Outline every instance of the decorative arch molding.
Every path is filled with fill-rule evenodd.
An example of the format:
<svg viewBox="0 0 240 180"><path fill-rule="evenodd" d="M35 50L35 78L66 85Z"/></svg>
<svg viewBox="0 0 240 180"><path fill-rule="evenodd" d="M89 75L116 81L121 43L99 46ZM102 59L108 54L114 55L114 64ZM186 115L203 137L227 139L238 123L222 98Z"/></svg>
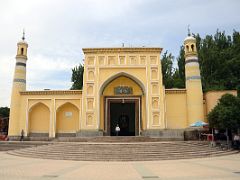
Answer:
<svg viewBox="0 0 240 180"><path fill-rule="evenodd" d="M68 102L64 102L66 103L63 103L56 108L56 120L55 124L57 136L61 135L63 133L76 133L77 130L79 130L79 122L80 112L78 107L74 103Z"/></svg>
<svg viewBox="0 0 240 180"><path fill-rule="evenodd" d="M49 132L51 120L51 111L48 105L40 101L41 102L37 102L31 105L28 110L26 126L27 128L27 134L29 133L33 134L40 133L44 136L49 136Z"/></svg>
<svg viewBox="0 0 240 180"><path fill-rule="evenodd" d="M146 92L144 84L139 80L139 79L132 75L125 72L121 72L119 73L118 73L112 76L105 81L100 87L101 87L99 91L99 94L102 95L105 89L108 85L110 83L116 79L120 77L126 77L130 79L136 83L137 84L138 84L141 89L143 96Z"/></svg>
<svg viewBox="0 0 240 180"><path fill-rule="evenodd" d="M33 104L28 108L28 112L31 112L32 110L32 109L41 104L47 107L50 112L50 107L45 103L41 101L40 101L38 102L37 102Z"/></svg>
<svg viewBox="0 0 240 180"><path fill-rule="evenodd" d="M77 105L73 103L68 101L69 102L65 102L61 104L56 107L56 112L62 107L67 104L69 104L73 106L79 110L81 109L77 106Z"/></svg>

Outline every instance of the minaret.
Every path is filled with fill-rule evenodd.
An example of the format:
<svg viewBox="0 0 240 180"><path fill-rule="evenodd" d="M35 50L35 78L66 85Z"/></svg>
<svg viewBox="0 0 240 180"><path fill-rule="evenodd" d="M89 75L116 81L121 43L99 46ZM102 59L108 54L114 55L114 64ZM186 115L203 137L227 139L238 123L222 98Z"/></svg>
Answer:
<svg viewBox="0 0 240 180"><path fill-rule="evenodd" d="M20 93L18 92L25 91L26 89L26 71L27 53L28 44L25 40L25 33L23 30L23 35L22 40L17 43L17 49L16 62L14 75L12 89L10 111L9 130L8 135L13 137L20 136L21 134L21 130L25 128L21 126L19 118L21 116L19 115L21 104L21 100Z"/></svg>
<svg viewBox="0 0 240 180"><path fill-rule="evenodd" d="M188 28L188 37L184 40L185 58L185 72L186 80L187 100L188 120L188 125L189 125L197 121L203 121L204 119L203 104L203 96L201 78L199 66L197 50L196 45L196 40L195 38L191 36L190 31Z"/></svg>

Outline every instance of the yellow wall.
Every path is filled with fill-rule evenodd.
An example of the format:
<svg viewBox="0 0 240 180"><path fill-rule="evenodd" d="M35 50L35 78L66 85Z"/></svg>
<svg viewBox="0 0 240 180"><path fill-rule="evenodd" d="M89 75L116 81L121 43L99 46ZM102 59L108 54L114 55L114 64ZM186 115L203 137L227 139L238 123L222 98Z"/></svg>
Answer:
<svg viewBox="0 0 240 180"><path fill-rule="evenodd" d="M45 133L49 133L49 137L55 137L56 129L56 123L57 109L63 105L67 103L71 103L79 109L79 117L81 117L82 109L82 92L78 90L74 90L66 91L67 90L59 91L54 91L51 90L47 91L24 91L19 93L18 92L20 101L19 99L18 103L19 105L16 109L15 107L15 112L18 111L19 113L17 117L11 119L11 123L15 125L9 128L9 132L11 132L10 136L17 136L21 135L22 128L27 136L30 132L30 111L32 111L37 104L41 103L45 105L49 110L50 115L49 126L49 130ZM75 129L79 130L81 128L79 120L78 121L77 128ZM34 132L35 131L42 131L40 126L40 128L35 128Z"/></svg>
<svg viewBox="0 0 240 180"><path fill-rule="evenodd" d="M78 108L73 105L74 104L68 103L63 105L57 109L56 126L56 133L74 133L78 130L79 118L79 112Z"/></svg>
<svg viewBox="0 0 240 180"><path fill-rule="evenodd" d="M120 77L119 77L114 80L107 85L104 90L103 93L104 96L115 96L114 92L114 88L120 86L125 86L132 87L133 91L132 97L133 96L138 96L143 94L143 93L141 89L138 84L129 78L127 77L122 76Z"/></svg>
<svg viewBox="0 0 240 180"><path fill-rule="evenodd" d="M23 83L15 83L13 87L11 111L11 116L9 134L12 136L20 135L22 128L26 133L35 132L40 132L49 133L49 137L55 137L55 133L72 133L81 130L103 130L105 122L104 115L104 98L108 96L116 96L113 89L118 86L128 86L133 88L133 95L116 95L122 97L141 97L141 117L143 130L152 129L177 129L186 128L191 123L201 119L202 111L203 106L206 121L206 114L216 105L219 98L227 92L236 95L236 91L217 91L205 93L204 104L202 96L201 83L200 79L191 79L186 81L186 89L177 89L165 90L162 84L162 73L160 57L161 48L94 48L92 49L84 49L85 58L83 91L25 91L25 87ZM186 77L195 77L200 76L199 68L196 63L187 63L186 68ZM16 67L15 78L25 78L21 73L25 72L25 67ZM187 58L191 59L190 55L197 59L196 52L192 52ZM66 112L72 112L72 116L66 116ZM27 60L18 59L19 63Z"/></svg>
<svg viewBox="0 0 240 180"><path fill-rule="evenodd" d="M34 106L34 108L33 106L29 113L29 132L32 133L48 133L49 131L50 117L50 113L49 108L45 105L41 103L39 103Z"/></svg>
<svg viewBox="0 0 240 180"><path fill-rule="evenodd" d="M84 76L83 80L84 84L83 91L83 113L81 124L81 128L88 130L97 130L103 128L103 116L104 106L102 94L102 88L108 85L109 81L122 75L133 78L145 91L142 100L142 119L146 119L142 127L148 129L165 129L165 123L164 118L165 113L164 98L164 88L162 84L162 71L160 58L161 48L146 48L88 48L83 50L85 57L84 72ZM92 100L94 108L89 109L87 105ZM113 93L112 91L104 95ZM120 80L118 85L120 85Z"/></svg>
<svg viewBox="0 0 240 180"><path fill-rule="evenodd" d="M114 93L114 88L120 86L127 86L132 88L133 90L133 94L129 95L120 95L120 97L125 97L125 98L130 96L131 97L136 96L141 97L141 119L142 125L143 130L146 129L146 109L145 102L146 104L145 97L146 96L142 96L143 94L143 92L139 85L131 79L127 77L123 76L121 76L117 78L109 83L104 89L103 94L100 99L101 106L100 109L101 114L100 125L100 129L103 130L104 128L105 119L104 118L104 97L109 96L116 96ZM118 96L119 98L119 95L117 95Z"/></svg>
<svg viewBox="0 0 240 180"><path fill-rule="evenodd" d="M208 114L217 104L219 99L225 94L231 94L236 96L237 95L237 91L235 90L227 90L223 91L211 91L207 92L204 94L204 98L206 103L206 113Z"/></svg>
<svg viewBox="0 0 240 180"><path fill-rule="evenodd" d="M203 98L203 94L202 90L201 81L199 80L188 80L186 84L187 93L187 97L188 117L188 125L189 125L196 122L197 121L204 121L204 115Z"/></svg>
<svg viewBox="0 0 240 180"><path fill-rule="evenodd" d="M170 90L172 91L166 90L166 123L167 129L179 129L186 128L187 126L187 107L186 92L180 92L183 90Z"/></svg>

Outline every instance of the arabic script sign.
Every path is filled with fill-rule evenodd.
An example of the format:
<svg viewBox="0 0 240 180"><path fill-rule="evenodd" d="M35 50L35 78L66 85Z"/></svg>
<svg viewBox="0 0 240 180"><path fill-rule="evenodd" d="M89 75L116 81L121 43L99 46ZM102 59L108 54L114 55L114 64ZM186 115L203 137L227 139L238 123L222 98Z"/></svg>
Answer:
<svg viewBox="0 0 240 180"><path fill-rule="evenodd" d="M114 90L114 94L119 95L125 94L123 95L133 94L133 92L132 87L124 86L117 86L119 87L115 87Z"/></svg>

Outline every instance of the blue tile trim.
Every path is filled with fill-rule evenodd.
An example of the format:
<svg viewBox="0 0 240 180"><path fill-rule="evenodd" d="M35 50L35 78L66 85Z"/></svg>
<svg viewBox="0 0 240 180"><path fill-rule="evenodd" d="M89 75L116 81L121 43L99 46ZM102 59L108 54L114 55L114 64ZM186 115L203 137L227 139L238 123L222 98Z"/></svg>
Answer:
<svg viewBox="0 0 240 180"><path fill-rule="evenodd" d="M16 66L22 66L26 67L26 63L18 62L17 61Z"/></svg>
<svg viewBox="0 0 240 180"><path fill-rule="evenodd" d="M185 63L185 64L194 62L198 63L198 59L188 59L190 60L186 60Z"/></svg>
<svg viewBox="0 0 240 180"><path fill-rule="evenodd" d="M26 80L24 79L15 79L12 81L17 82L26 83Z"/></svg>

